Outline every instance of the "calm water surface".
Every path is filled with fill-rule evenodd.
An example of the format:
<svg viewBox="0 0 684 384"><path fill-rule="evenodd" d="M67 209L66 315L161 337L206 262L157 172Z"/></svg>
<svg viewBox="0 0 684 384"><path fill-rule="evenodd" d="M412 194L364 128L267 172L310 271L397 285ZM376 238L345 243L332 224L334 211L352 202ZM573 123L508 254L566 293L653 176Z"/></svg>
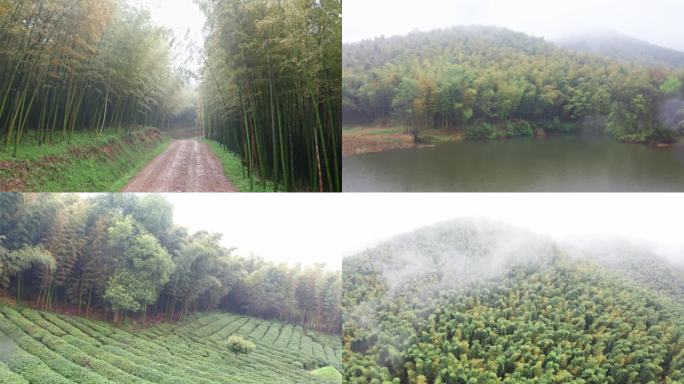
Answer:
<svg viewBox="0 0 684 384"><path fill-rule="evenodd" d="M670 148L654 148L643 145L624 144L607 139L563 136L543 139L529 138L500 141L468 141L445 144L430 148L393 151L345 157L343 164L344 192L394 191L401 192L433 191L438 192L462 191L467 192L516 192L520 191L541 192L557 192L684 191L684 148L680 145Z"/></svg>

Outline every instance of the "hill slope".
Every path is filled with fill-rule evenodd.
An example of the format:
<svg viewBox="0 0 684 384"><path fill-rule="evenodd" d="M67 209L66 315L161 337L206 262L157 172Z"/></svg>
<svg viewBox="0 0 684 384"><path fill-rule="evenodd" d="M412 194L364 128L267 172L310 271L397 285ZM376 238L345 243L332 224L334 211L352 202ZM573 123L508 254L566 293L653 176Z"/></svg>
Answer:
<svg viewBox="0 0 684 384"><path fill-rule="evenodd" d="M672 291L651 289L625 274L614 272L587 258L581 258L549 240L529 232L489 222L460 220L440 224L397 237L375 248L346 259L343 263L345 320L343 338L345 351L344 376L348 383L612 383L677 383L684 379L684 306L674 300ZM668 283L681 284L681 280Z"/></svg>
<svg viewBox="0 0 684 384"><path fill-rule="evenodd" d="M137 332L128 332L103 323L91 321L78 317L0 306L0 383L218 383L335 383L313 375L306 370L330 365L340 369L341 348L337 337L302 329L301 327L225 313L198 315L181 324L164 324ZM236 355L228 351L227 340L232 333L253 339L257 350L247 355Z"/></svg>
<svg viewBox="0 0 684 384"><path fill-rule="evenodd" d="M364 41L343 45L343 118L346 125L364 125L374 124L410 127L414 137L431 130L462 130L466 139L493 139L540 134L540 129L549 132L569 133L586 121L590 126L625 141L671 141L675 125L659 117L664 98L682 96L683 71L666 69L655 71L645 66L566 49L546 41L510 30L494 27L468 26ZM588 123L597 121L596 116L606 120L606 124Z"/></svg>
<svg viewBox="0 0 684 384"><path fill-rule="evenodd" d="M593 34L587 34L559 40L558 43L562 46L580 51L603 55L614 59L631 61L648 66L659 66L684 67L684 52L682 52L660 46L638 39L617 33L595 33Z"/></svg>

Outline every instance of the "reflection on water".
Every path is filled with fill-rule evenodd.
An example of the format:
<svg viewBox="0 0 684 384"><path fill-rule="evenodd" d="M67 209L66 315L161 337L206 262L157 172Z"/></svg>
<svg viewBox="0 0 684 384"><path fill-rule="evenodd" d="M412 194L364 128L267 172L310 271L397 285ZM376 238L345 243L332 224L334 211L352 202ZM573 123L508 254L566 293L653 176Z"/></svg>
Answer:
<svg viewBox="0 0 684 384"><path fill-rule="evenodd" d="M501 141L469 141L446 144L431 148L404 150L345 157L343 165L344 191L414 191L515 192L519 191L540 192L557 192L684 191L684 148L680 146L671 148L654 148L643 145L622 144L608 139L563 136L543 139L530 138Z"/></svg>

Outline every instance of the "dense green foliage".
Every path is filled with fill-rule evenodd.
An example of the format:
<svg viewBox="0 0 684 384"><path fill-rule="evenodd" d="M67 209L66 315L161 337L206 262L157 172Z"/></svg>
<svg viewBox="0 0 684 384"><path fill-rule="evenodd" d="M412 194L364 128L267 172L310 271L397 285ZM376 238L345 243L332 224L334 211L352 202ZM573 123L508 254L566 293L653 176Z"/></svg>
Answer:
<svg viewBox="0 0 684 384"><path fill-rule="evenodd" d="M130 8L121 0L2 0L0 4L0 111L0 138L5 149L12 144L15 152L18 144L31 134L40 143L59 142L68 139L77 129L100 135L108 126L127 130L136 125L153 125L161 127L181 109L180 91L184 80L171 66L172 47L169 32L151 24L149 15L142 11Z"/></svg>
<svg viewBox="0 0 684 384"><path fill-rule="evenodd" d="M9 283L10 277L18 275L22 272L35 266L39 266L48 270L54 270L56 266L55 260L49 252L41 246L25 246L16 250L8 250L0 244L0 287L6 287ZM21 281L18 281L18 292L21 287Z"/></svg>
<svg viewBox="0 0 684 384"><path fill-rule="evenodd" d="M83 199L76 195L0 193L0 234L3 238L0 250L0 293L7 293L19 300L30 300L38 307L48 309L64 305L88 316L93 311L119 321L123 313L142 320L182 318L192 311L221 308L266 318L274 318L328 332L339 332L341 325L340 309L341 279L339 272L327 272L322 265L290 267L265 261L256 257L244 258L231 255L231 251L220 245L221 235L202 232L191 234L184 228L174 225L171 205L159 196L112 194Z"/></svg>
<svg viewBox="0 0 684 384"><path fill-rule="evenodd" d="M662 260L649 259L651 263L660 263L662 268L651 271L652 277L662 280L658 285L648 285L621 272L632 270L625 262L620 269L603 267L603 260L595 255L590 258L528 233L486 222L456 221L416 231L344 260L343 268L344 282L343 306L345 317L343 332L345 381L351 383L615 383L681 383L684 379L684 307L672 291L658 286L684 286L684 272ZM649 272L648 265L637 261L634 266L643 275ZM661 269L671 269L670 280L665 284Z"/></svg>
<svg viewBox="0 0 684 384"><path fill-rule="evenodd" d="M89 383L93 384L130 383L146 384L153 383L238 383L271 384L340 383L340 380L328 380L314 375L304 370L322 366L339 366L341 346L338 338L274 321L266 321L238 315L221 313L194 315L182 323L157 325L141 331L129 331L106 324L75 317L0 305L0 340L3 346L0 352L0 383ZM253 339L258 348L248 355L234 354L227 349L228 341L232 335Z"/></svg>
<svg viewBox="0 0 684 384"><path fill-rule="evenodd" d="M247 354L253 352L257 346L253 342L240 336L234 335L228 338L228 349L234 353L238 353Z"/></svg>
<svg viewBox="0 0 684 384"><path fill-rule="evenodd" d="M200 88L200 121L206 136L239 156L246 167L253 189L256 175L265 180L272 180L274 189L286 190L305 189L313 191L341 191L341 114L340 110L341 48L341 0L227 1L201 0L200 4L208 18L207 28L208 34L202 56L204 63Z"/></svg>
<svg viewBox="0 0 684 384"><path fill-rule="evenodd" d="M499 138L512 136L531 135L536 127L550 132L571 131L579 121L603 131L605 125L610 134L624 141L667 141L684 129L683 69L651 68L563 49L542 40L507 30L488 27L460 27L429 32L415 32L403 37L381 38L345 45L343 49L343 114L345 123L370 123L388 121L412 127L414 135L422 128L465 129L468 138ZM662 91L664 83L669 92Z"/></svg>

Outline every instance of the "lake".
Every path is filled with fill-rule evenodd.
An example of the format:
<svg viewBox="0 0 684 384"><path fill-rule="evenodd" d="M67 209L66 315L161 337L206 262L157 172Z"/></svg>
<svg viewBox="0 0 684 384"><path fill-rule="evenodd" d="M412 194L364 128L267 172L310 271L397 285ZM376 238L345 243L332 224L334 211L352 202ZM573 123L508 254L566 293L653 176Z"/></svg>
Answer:
<svg viewBox="0 0 684 384"><path fill-rule="evenodd" d="M467 141L443 144L435 147L383 152L345 157L343 163L343 191L348 192L450 192L455 191L474 192L676 192L684 191L684 147L655 148L644 145L621 143L605 138L570 136L540 138L525 138L497 141Z"/></svg>

